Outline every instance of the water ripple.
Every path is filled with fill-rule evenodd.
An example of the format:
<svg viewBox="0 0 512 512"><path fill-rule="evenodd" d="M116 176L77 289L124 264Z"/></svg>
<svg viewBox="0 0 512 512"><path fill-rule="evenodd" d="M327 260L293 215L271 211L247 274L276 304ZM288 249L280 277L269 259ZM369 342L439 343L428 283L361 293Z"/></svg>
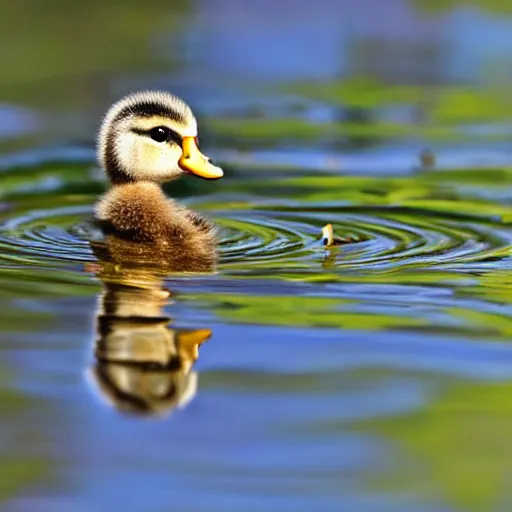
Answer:
<svg viewBox="0 0 512 512"><path fill-rule="evenodd" d="M259 208L255 205L245 210L225 210L211 203L207 214L215 220L220 228L220 246L221 260L225 268L310 268L327 259L331 267L344 268L434 267L446 264L463 264L490 261L507 257L512 238L512 231L502 222L463 216L451 217L424 210L384 208L312 207L309 212L291 207L284 209ZM28 263L58 265L73 262L88 262L94 260L88 241L98 236L92 225L92 206L78 206L24 211L20 213L16 210L6 213L0 227L0 267ZM321 227L328 222L332 223L337 234L352 241L340 247L326 251L320 242Z"/></svg>

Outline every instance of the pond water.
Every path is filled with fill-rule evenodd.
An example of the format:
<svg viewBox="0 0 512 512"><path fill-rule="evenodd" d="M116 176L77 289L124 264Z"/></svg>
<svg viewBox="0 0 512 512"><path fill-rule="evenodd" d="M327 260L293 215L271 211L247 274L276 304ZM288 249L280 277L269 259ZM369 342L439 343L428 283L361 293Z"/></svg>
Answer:
<svg viewBox="0 0 512 512"><path fill-rule="evenodd" d="M220 263L215 273L178 275L123 268L98 260L90 245L97 235L92 224L93 205L107 185L95 162L91 125L109 102L97 97L93 108L81 106L75 91L65 112L51 105L23 112L6 108L0 132L10 135L0 154L0 381L1 427L0 497L3 510L238 511L318 510L413 511L511 510L512 394L512 205L512 149L504 116L508 105L470 91L441 80L438 104L448 101L455 113L439 107L438 117L422 126L395 118L422 102L424 88L360 84L290 87L307 105L274 121L263 109L254 113L254 90L240 87L237 107L246 113L219 113L223 109L192 88L204 120L207 152L225 168L225 178L212 184L190 178L165 186L169 195L209 216L219 227ZM501 15L462 9L447 18L502 27ZM352 242L327 250L320 241L321 228L327 223ZM366 104L361 110L332 108L333 86L350 104L364 90ZM32 112L45 112L46 122L27 140L18 133ZM92 119L66 137L61 119ZM269 92L265 85L263 97L283 106L290 97L287 92ZM328 116L327 122L310 118L316 113ZM191 27L203 27L199 14ZM387 2L399 9L408 2ZM374 105L374 97L392 100Z"/></svg>

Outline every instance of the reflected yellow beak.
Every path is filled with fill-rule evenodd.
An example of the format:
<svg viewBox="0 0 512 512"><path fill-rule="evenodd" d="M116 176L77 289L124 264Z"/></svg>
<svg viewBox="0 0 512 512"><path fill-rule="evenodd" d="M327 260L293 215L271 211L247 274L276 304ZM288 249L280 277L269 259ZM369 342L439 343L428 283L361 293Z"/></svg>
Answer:
<svg viewBox="0 0 512 512"><path fill-rule="evenodd" d="M211 164L208 158L201 153L197 145L194 137L184 137L182 141L182 147L183 153L178 163L180 167L183 171L187 172L206 179L220 179L223 175L223 170L220 168Z"/></svg>
<svg viewBox="0 0 512 512"><path fill-rule="evenodd" d="M182 346L192 346L199 345L212 336L212 330L208 329L196 329L198 330L185 331L179 332L179 341Z"/></svg>
<svg viewBox="0 0 512 512"><path fill-rule="evenodd" d="M198 356L198 350L200 345L211 337L212 333L211 329L199 329L197 330L187 331L183 331L178 334L178 340L179 350L191 360L189 361L195 361Z"/></svg>

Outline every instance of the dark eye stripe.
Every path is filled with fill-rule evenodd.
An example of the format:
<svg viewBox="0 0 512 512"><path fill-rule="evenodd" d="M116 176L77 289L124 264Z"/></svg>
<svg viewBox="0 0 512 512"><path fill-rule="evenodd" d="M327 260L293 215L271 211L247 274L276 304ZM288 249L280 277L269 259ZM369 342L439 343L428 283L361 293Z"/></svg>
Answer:
<svg viewBox="0 0 512 512"><path fill-rule="evenodd" d="M182 144L182 138L178 133L171 129L167 127L166 128L168 131L171 140L177 144L181 146ZM136 128L132 128L131 131L136 134L144 136L151 137L151 133L154 128L148 129L149 130L144 130Z"/></svg>

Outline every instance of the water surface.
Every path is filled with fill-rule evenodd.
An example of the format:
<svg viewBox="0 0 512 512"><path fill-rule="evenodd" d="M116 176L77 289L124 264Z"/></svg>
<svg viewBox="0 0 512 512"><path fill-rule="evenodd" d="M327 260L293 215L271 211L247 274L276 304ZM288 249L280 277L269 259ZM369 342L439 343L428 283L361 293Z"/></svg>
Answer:
<svg viewBox="0 0 512 512"><path fill-rule="evenodd" d="M512 357L511 246L512 239L510 105L499 86L491 93L481 84L463 85L442 73L434 88L411 79L406 85L390 84L380 78L337 78L325 60L308 83L295 60L285 85L238 88L217 80L206 96L203 77L190 76L190 65L172 77L147 71L136 58L122 85L101 88L92 59L82 70L103 93L82 97L75 91L57 105L41 100L45 108L5 108L7 136L0 159L0 370L1 434L0 497L4 510L134 510L233 511L332 510L405 511L510 510ZM92 224L93 204L107 185L94 162L93 127L104 107L118 92L139 83L174 85L199 107L207 152L226 168L225 179L209 184L189 178L166 186L166 192L214 220L219 227L220 262L216 273L173 275L117 267L99 260L90 245L97 235ZM462 7L434 14L443 31L469 21L481 31L497 29L510 21L504 15ZM388 2L408 23L401 46L407 46L421 25L426 40L447 42L424 17L420 2ZM247 45L266 28L261 19L245 39L243 30L226 33L224 44L199 53L191 62L214 62L218 48L232 48L229 37ZM197 32L211 19L209 37L215 39L218 20L200 5L182 14ZM327 223L353 242L327 250L320 242L321 227ZM25 95L36 101L35 85L25 90L4 84L5 97L14 105ZM463 30L452 57L474 48ZM368 41L387 30L384 22L358 34ZM476 71L464 60L457 75L469 81ZM139 19L134 6L131 19L161 35L150 19ZM126 62L104 63L116 77ZM170 40L152 37L154 53ZM304 27L298 20L290 34L300 35ZM354 23L363 15L354 7L350 15ZM391 66L398 83L405 79ZM25 80L39 84L35 75Z"/></svg>

